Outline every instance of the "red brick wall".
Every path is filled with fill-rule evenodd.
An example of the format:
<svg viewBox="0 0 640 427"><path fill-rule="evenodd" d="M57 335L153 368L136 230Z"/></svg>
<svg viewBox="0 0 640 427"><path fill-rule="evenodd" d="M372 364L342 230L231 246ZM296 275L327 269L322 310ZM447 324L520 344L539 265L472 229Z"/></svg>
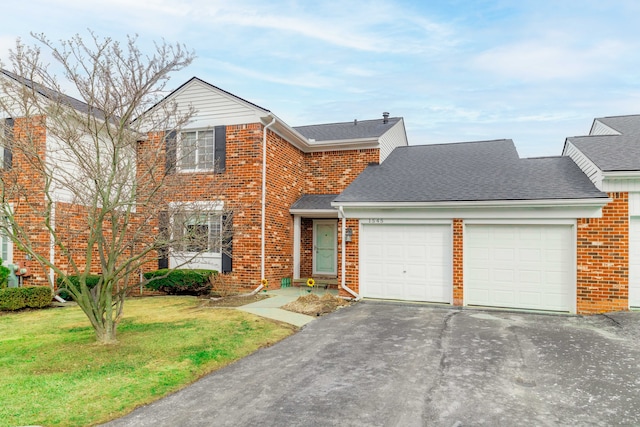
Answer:
<svg viewBox="0 0 640 427"><path fill-rule="evenodd" d="M453 222L453 305L459 306L463 305L463 286L464 282L463 273L463 219L454 219Z"/></svg>
<svg viewBox="0 0 640 427"><path fill-rule="evenodd" d="M14 122L14 137L13 162L11 171L3 172L2 179L5 200L13 205L13 210L16 221L23 230L35 252L44 257L49 258L49 235L44 222L46 208L44 190L44 178L37 165L41 162L46 161L46 118L42 116L27 118L16 118ZM27 260L27 256L14 245L13 256L13 262L18 264L23 268L27 268L31 275L23 281L26 286L48 284L47 270L34 260Z"/></svg>
<svg viewBox="0 0 640 427"><path fill-rule="evenodd" d="M345 284L353 291L359 294L359 219L346 219L346 226L351 228L353 233L351 242L346 242L346 265ZM342 278L341 255L342 257L342 238L340 230L338 236L338 248L339 252L338 267L338 284L340 286ZM340 296L353 297L349 292L340 287ZM341 227L340 222L338 227Z"/></svg>
<svg viewBox="0 0 640 427"><path fill-rule="evenodd" d="M305 154L276 134L267 130L267 179L265 237L265 276L272 288L279 286L280 278L293 276L293 218L289 211L291 205L303 194L338 194L371 162L379 162L379 149L322 152ZM263 125L259 123L227 126L226 171L222 175L208 172L183 174L177 173L169 185L170 201L221 200L234 211L233 262L233 272L226 277L226 281L240 287L254 288L260 284L261 238L262 147ZM301 276L310 276L312 268L312 219L304 219L302 223ZM221 195L216 189L224 188Z"/></svg>
<svg viewBox="0 0 640 427"><path fill-rule="evenodd" d="M304 166L303 153L278 135L268 131L267 144L267 159L265 235L265 276L274 287L279 287L281 278L293 278L293 218L289 211L290 207L304 192L304 183L303 176ZM260 227L260 221L256 224ZM258 261L261 253L258 253Z"/></svg>
<svg viewBox="0 0 640 427"><path fill-rule="evenodd" d="M602 218L579 219L577 223L577 313L595 313L624 310L628 310L628 263L629 249L628 233L629 229L628 212L628 193L609 193L609 197L614 200L603 208L603 214Z"/></svg>
<svg viewBox="0 0 640 427"><path fill-rule="evenodd" d="M300 276L303 278L312 276L313 262L313 220L310 218L303 218L301 221L301 243L300 248L301 252L300 257ZM339 230L337 234L341 234ZM340 257L340 253L338 257Z"/></svg>
<svg viewBox="0 0 640 427"><path fill-rule="evenodd" d="M380 161L380 156L379 149L364 149L360 150L329 151L305 154L304 158L305 164L305 171L304 194L339 194L364 170L369 163Z"/></svg>

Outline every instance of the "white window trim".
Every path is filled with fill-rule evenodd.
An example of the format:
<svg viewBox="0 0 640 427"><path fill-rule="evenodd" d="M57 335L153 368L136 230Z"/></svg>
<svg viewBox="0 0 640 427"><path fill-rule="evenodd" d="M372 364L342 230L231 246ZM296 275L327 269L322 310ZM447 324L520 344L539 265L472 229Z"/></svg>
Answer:
<svg viewBox="0 0 640 427"><path fill-rule="evenodd" d="M177 171L184 173L205 172L211 172L215 171L216 167L215 163L216 133L214 128L199 128L195 129L183 129L177 136L177 145L176 150L177 156L176 167ZM197 135L200 132L206 132L208 131L212 132L213 142L213 166L210 168L197 168L199 155L197 149L197 143L196 146L196 155L195 168L189 168L183 167L182 162L184 156L182 152L183 142L183 134L188 133L196 132ZM196 141L198 141L198 137L196 135Z"/></svg>
<svg viewBox="0 0 640 427"><path fill-rule="evenodd" d="M193 201L191 202L170 202L169 205L170 211L172 212L169 220L171 233L173 237L174 210L180 209L184 212L200 212L209 214L218 212L221 213L224 208L224 201ZM197 252L177 250L170 248L169 253L174 255L193 256L199 254L202 256L214 256L221 255L222 251L212 252L207 251L201 252ZM222 233L222 224L220 224L220 229Z"/></svg>

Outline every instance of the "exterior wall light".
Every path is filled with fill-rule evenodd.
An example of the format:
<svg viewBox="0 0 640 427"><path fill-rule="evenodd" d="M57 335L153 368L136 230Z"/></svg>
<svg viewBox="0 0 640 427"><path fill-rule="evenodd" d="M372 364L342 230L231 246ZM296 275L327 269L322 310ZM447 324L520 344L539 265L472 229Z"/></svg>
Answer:
<svg viewBox="0 0 640 427"><path fill-rule="evenodd" d="M345 240L346 242L350 242L352 241L353 231L351 227L347 227L345 231Z"/></svg>

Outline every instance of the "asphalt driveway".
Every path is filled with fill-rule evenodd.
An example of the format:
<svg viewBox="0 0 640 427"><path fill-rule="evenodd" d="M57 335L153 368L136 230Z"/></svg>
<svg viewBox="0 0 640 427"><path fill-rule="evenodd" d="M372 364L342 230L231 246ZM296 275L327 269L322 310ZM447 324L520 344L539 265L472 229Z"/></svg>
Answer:
<svg viewBox="0 0 640 427"><path fill-rule="evenodd" d="M640 313L623 313L606 316L579 317L475 310L463 310L404 304L363 302L312 322L297 334L206 377L192 386L109 424L116 426L419 426L608 425L640 425Z"/></svg>

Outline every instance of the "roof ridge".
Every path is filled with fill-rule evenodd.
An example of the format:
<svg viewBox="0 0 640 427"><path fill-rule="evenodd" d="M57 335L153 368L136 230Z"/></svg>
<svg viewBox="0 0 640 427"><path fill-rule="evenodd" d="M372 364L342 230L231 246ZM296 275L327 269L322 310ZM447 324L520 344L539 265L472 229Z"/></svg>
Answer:
<svg viewBox="0 0 640 427"><path fill-rule="evenodd" d="M595 120L606 119L618 118L631 117L640 117L640 114L636 113L634 114L627 114L611 116L596 117Z"/></svg>
<svg viewBox="0 0 640 427"><path fill-rule="evenodd" d="M457 145L470 144L474 144L494 142L509 141L513 144L513 140L510 138L506 138L502 139L493 139L489 140L471 141L446 142L442 143L424 144L417 144L397 147L397 149L403 148L416 147L422 147L445 146Z"/></svg>
<svg viewBox="0 0 640 427"><path fill-rule="evenodd" d="M344 122L321 123L306 125L292 126L294 129L303 127L322 126L340 125L342 124L349 125L353 125L354 121L342 121ZM368 122L380 121L382 123L383 118L376 118L374 119L368 119L362 120L356 119L358 124ZM401 115L396 117L389 117L388 120L404 119Z"/></svg>

